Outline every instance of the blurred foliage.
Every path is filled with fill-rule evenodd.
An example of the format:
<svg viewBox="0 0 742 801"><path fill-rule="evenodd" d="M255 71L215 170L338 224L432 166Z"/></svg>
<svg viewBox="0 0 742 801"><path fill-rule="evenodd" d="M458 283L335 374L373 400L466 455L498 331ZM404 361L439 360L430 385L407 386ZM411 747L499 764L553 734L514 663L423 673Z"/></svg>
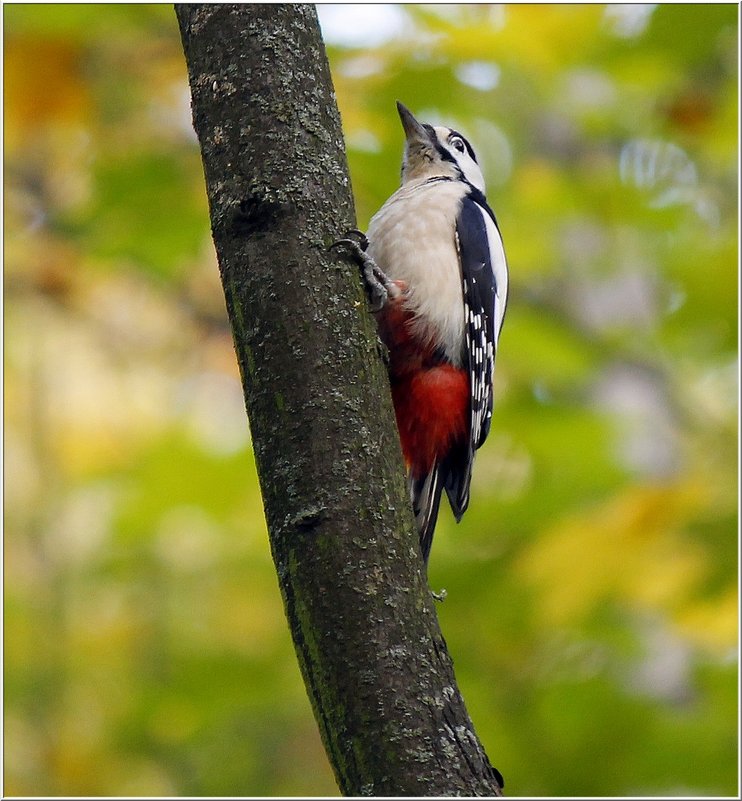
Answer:
<svg viewBox="0 0 742 801"><path fill-rule="evenodd" d="M511 299L501 342L492 433L477 459L470 510L458 528L442 513L430 567L431 587L449 590L439 616L475 726L512 795L735 795L737 784L737 6L703 4L644 6L322 6L320 10L343 119L361 227L397 185L402 136L393 101L398 97L425 121L453 125L470 137L481 158L511 264ZM172 7L146 5L5 5L5 793L12 795L337 795L297 669L271 562L235 362L210 238L200 159L191 126L185 68Z"/></svg>

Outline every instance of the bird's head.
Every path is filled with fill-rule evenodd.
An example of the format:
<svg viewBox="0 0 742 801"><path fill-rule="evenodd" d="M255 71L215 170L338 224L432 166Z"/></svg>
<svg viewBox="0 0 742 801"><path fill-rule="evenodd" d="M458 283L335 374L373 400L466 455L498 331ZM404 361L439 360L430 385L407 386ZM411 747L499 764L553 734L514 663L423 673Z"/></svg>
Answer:
<svg viewBox="0 0 742 801"><path fill-rule="evenodd" d="M406 140L402 167L402 184L415 180L439 176L451 178L455 180L466 180L483 193L485 189L484 180L473 149L467 139L451 128L420 123L402 103L397 100L397 108L406 136Z"/></svg>

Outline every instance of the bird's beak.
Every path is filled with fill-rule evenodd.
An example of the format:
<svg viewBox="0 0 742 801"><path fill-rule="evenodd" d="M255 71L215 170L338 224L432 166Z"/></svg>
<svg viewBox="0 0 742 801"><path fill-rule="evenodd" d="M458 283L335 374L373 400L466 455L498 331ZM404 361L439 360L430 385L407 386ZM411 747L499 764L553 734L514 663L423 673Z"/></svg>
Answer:
<svg viewBox="0 0 742 801"><path fill-rule="evenodd" d="M408 145L417 142L426 144L430 144L430 137L428 133L421 123L417 121L411 112L399 101L396 102L397 108L405 133Z"/></svg>

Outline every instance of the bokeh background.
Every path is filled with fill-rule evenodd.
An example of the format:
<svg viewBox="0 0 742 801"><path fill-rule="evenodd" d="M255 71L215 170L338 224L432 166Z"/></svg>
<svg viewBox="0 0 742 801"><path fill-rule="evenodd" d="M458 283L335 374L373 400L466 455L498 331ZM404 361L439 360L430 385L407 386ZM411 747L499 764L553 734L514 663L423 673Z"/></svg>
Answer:
<svg viewBox="0 0 742 801"><path fill-rule="evenodd" d="M321 6L320 14L344 125L361 227L396 186L403 138L393 103L398 97L425 121L455 126L471 139L481 158L511 266L511 298L500 347L492 434L477 458L470 510L458 526L443 512L430 565L431 586L449 592L438 613L475 726L511 795L734 795L737 790L737 330L738 30L736 5ZM185 68L174 13L169 5L5 5L4 12L5 184L4 296L5 794L37 795L337 795L294 658L270 557L240 386L210 237L200 158L191 125Z"/></svg>

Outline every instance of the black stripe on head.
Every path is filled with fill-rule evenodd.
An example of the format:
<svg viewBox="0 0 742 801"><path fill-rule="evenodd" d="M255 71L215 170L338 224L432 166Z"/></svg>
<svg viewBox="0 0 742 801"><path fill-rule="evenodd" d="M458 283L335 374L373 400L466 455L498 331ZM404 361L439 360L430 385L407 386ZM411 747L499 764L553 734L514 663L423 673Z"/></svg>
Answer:
<svg viewBox="0 0 742 801"><path fill-rule="evenodd" d="M449 162L455 165L461 174L459 166L454 157L444 146L437 142L435 146L438 153L442 160Z"/></svg>
<svg viewBox="0 0 742 801"><path fill-rule="evenodd" d="M449 135L449 139L454 136L458 137L462 140L471 159L476 163L478 163L478 161L474 151L471 145L467 139L463 135L457 131L452 129Z"/></svg>
<svg viewBox="0 0 742 801"><path fill-rule="evenodd" d="M456 166L456 161L455 159L438 140L435 130L430 124L423 124L423 127L428 134L432 145L435 147L436 151L442 160L452 163Z"/></svg>

